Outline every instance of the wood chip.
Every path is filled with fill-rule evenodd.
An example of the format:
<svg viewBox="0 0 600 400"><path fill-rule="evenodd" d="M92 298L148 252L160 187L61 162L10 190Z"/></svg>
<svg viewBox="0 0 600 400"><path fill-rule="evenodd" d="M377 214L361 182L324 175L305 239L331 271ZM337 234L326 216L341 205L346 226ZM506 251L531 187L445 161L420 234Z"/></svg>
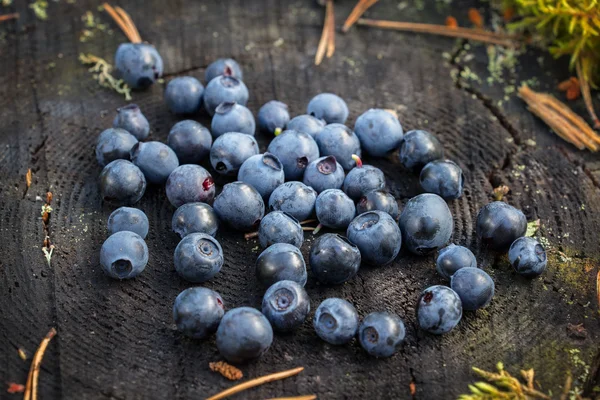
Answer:
<svg viewBox="0 0 600 400"><path fill-rule="evenodd" d="M11 394L17 393L21 393L25 391L25 386L21 384L13 383L15 382L9 382L8 385L7 392Z"/></svg>
<svg viewBox="0 0 600 400"><path fill-rule="evenodd" d="M29 188L31 186L32 182L32 171L30 167L27 172L25 177L26 181L26 187Z"/></svg>
<svg viewBox="0 0 600 400"><path fill-rule="evenodd" d="M575 100L580 97L581 93L580 85L578 80L576 77L572 77L558 84L558 90L562 92L566 92L566 98L570 101Z"/></svg>
<svg viewBox="0 0 600 400"><path fill-rule="evenodd" d="M233 381L241 379L243 376L243 372L239 369L223 361L219 361L217 362L213 362L209 363L209 367L213 372L217 372L226 378Z"/></svg>
<svg viewBox="0 0 600 400"><path fill-rule="evenodd" d="M445 21L445 25L450 28L458 28L458 23L455 17L451 16L447 16Z"/></svg>
<svg viewBox="0 0 600 400"><path fill-rule="evenodd" d="M20 348L18 348L18 354L20 358L24 361L27 360L27 355L24 349Z"/></svg>
<svg viewBox="0 0 600 400"><path fill-rule="evenodd" d="M475 27L479 28L483 28L483 18L478 10L474 8L470 8L468 11L468 16L469 20Z"/></svg>

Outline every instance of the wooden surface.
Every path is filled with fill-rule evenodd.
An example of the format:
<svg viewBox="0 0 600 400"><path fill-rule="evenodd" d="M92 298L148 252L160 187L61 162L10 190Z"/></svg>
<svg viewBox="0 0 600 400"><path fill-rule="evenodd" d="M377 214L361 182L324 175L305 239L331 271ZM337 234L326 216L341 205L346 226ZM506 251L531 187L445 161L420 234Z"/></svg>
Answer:
<svg viewBox="0 0 600 400"><path fill-rule="evenodd" d="M600 341L595 279L599 264L600 203L597 173L600 159L558 140L542 123L529 114L514 93L500 108L496 102L504 97L503 84L487 85L487 48L450 39L354 27L347 35L338 34L336 55L317 68L312 64L322 26L323 10L311 1L157 1L119 2L133 16L144 39L156 45L165 62L166 78L187 74L203 78L205 66L218 57L230 56L241 62L250 94L249 108L254 111L272 98L286 102L294 115L304 113L309 98L322 91L333 91L347 100L350 110L349 124L370 107L395 108L405 129L422 128L438 134L449 156L466 170L465 196L449 204L455 219L454 242L470 247L496 282L496 297L485 310L466 313L457 330L438 338L417 330L414 313L419 292L430 285L442 283L434 268L434 256L419 258L403 252L392 265L382 268L363 268L356 279L340 287L322 287L309 278L307 286L313 311L326 296L344 297L356 305L360 315L383 309L395 311L407 322L407 340L401 351L389 360L369 358L356 342L335 348L316 338L309 321L294 335L277 335L271 349L261 360L241 367L248 378L303 365L306 369L300 376L254 389L237 398L254 399L315 393L322 399L363 398L410 398L409 384L414 381L417 399L451 399L468 390L467 385L475 380L470 366L492 369L499 360L514 374L521 368L535 368L542 390L559 393L568 369L578 378L592 361ZM50 326L59 331L47 350L40 376L41 399L200 399L230 386L230 382L210 371L207 363L220 359L213 339L202 342L185 339L173 326L171 310L175 295L190 285L176 275L171 258L179 237L169 229L173 210L161 187L150 187L138 205L150 218L150 263L140 278L122 283L105 277L98 265L100 247L107 234L105 223L112 208L102 203L96 182L100 169L92 153L97 134L111 125L115 108L124 104L122 96L99 88L76 58L81 51L110 59L124 37L91 0L73 2L49 2L49 21L38 21L22 0L0 12L21 12L20 21L1 24L0 61L0 230L0 382L25 383L29 363L20 359L16 349L23 347L30 358ZM541 233L551 244L549 269L541 278L530 281L517 277L504 258L479 249L473 226L479 208L491 200L491 190L503 182L512 189L506 201L522 209L529 220L542 219ZM255 241L245 242L241 234L220 230L218 237L227 255L224 269L208 286L221 292L228 308L259 305L262 294L254 278ZM423 10L391 0L378 3L367 15L374 18L440 23L451 13L467 26L466 11L474 2L454 0L449 7L442 0ZM507 77L517 82L537 76L543 90L553 91L557 82L570 76L565 64L532 50ZM162 98L162 85L133 95L152 125L151 139L164 141L176 118L167 111ZM388 187L401 203L419 193L417 177L404 170L393 156L388 159L365 160L385 170ZM42 255L41 203L35 199L50 190L55 194L49 234L56 247L50 267ZM115 30L112 35L99 32L87 42L80 42L81 17L88 9ZM484 78L482 84L452 78L451 70L465 67ZM355 1L337 1L336 22L339 28ZM581 339L570 333L569 325L583 324L588 336ZM466 56L469 61L446 62L441 53ZM31 167L34 184L26 190L25 175ZM267 149L268 137L259 134L261 150ZM0 398L16 398L1 387ZM307 254L310 238L302 249Z"/></svg>

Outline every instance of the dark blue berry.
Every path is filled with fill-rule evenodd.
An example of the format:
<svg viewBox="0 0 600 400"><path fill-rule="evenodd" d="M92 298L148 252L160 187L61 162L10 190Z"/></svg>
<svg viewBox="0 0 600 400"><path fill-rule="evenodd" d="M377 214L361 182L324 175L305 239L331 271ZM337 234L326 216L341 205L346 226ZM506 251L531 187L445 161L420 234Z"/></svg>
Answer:
<svg viewBox="0 0 600 400"><path fill-rule="evenodd" d="M353 200L358 201L361 197L374 190L380 190L385 188L385 177L382 171L379 169L370 165L361 165L363 166L358 166L349 171L344 181L342 188L345 193Z"/></svg>
<svg viewBox="0 0 600 400"><path fill-rule="evenodd" d="M537 240L529 237L521 237L514 241L510 247L508 254L509 260L516 272L525 277L532 278L539 276L545 271L547 263L547 257L545 249L540 244Z"/></svg>
<svg viewBox="0 0 600 400"><path fill-rule="evenodd" d="M260 109L257 117L259 128L264 131L272 134L277 130L281 131L285 129L290 117L288 110L288 106L280 101L272 100L263 105Z"/></svg>
<svg viewBox="0 0 600 400"><path fill-rule="evenodd" d="M113 127L124 129L134 136L139 140L143 140L148 137L150 128L148 121L141 111L138 105L134 104L130 104L117 109L117 114L113 122Z"/></svg>
<svg viewBox="0 0 600 400"><path fill-rule="evenodd" d="M104 166L113 161L119 159L130 160L130 152L134 145L138 143L138 140L128 132L123 129L117 128L109 128L101 133L98 138L96 148L95 150L96 158L100 166Z"/></svg>
<svg viewBox="0 0 600 400"><path fill-rule="evenodd" d="M262 312L271 324L274 330L282 332L287 332L292 331L300 327L304 322L310 311L310 300L304 288L294 281L286 280L277 282L268 288L263 298L262 305Z"/></svg>
<svg viewBox="0 0 600 400"><path fill-rule="evenodd" d="M477 233L483 244L496 251L506 251L517 238L524 236L527 228L527 221L525 215L519 210L503 202L497 201L485 205L480 211L477 218L476 227Z"/></svg>
<svg viewBox="0 0 600 400"><path fill-rule="evenodd" d="M314 329L319 337L330 344L339 345L349 342L355 335L358 329L359 321L358 313L353 305L347 301L339 298L328 298L321 303L317 309L313 321Z"/></svg>
<svg viewBox="0 0 600 400"><path fill-rule="evenodd" d="M197 78L189 76L173 78L167 85L164 95L168 107L174 114L193 114L198 112L201 108L204 91L204 87Z"/></svg>
<svg viewBox="0 0 600 400"><path fill-rule="evenodd" d="M115 160L105 166L100 175L100 190L104 201L118 206L125 205L131 205L140 200L144 193L146 188L146 180L141 170L131 162L126 160Z"/></svg>
<svg viewBox="0 0 600 400"><path fill-rule="evenodd" d="M246 106L249 95L246 85L240 80L232 76L226 75L221 75L211 80L207 85L203 95L204 106L209 115L213 116L218 105L224 102L235 102L243 106Z"/></svg>
<svg viewBox="0 0 600 400"><path fill-rule="evenodd" d="M373 312L366 316L361 323L358 330L358 338L361 345L370 355L377 357L391 357L405 338L405 327L403 321L396 314L387 312Z"/></svg>
<svg viewBox="0 0 600 400"><path fill-rule="evenodd" d="M385 265L393 261L399 253L401 247L402 239L400 230L395 220L387 213L380 211L369 211L356 217L349 225L347 231L348 240L359 248L363 262L376 266Z"/></svg>
<svg viewBox="0 0 600 400"><path fill-rule="evenodd" d="M307 107L307 114L325 121L329 124L334 123L338 123L342 124L345 123L349 113L348 107L343 99L336 95L331 93L321 93L311 99Z"/></svg>
<svg viewBox="0 0 600 400"><path fill-rule="evenodd" d="M451 278L451 287L460 297L463 309L472 311L486 306L491 301L494 294L494 283L491 277L482 269L470 267L466 267L460 269L453 274Z"/></svg>
<svg viewBox="0 0 600 400"><path fill-rule="evenodd" d="M302 179L306 167L320 156L319 149L315 141L310 135L295 131L287 130L275 137L268 146L268 151L278 157L283 165L286 180L298 180Z"/></svg>
<svg viewBox="0 0 600 400"><path fill-rule="evenodd" d="M287 125L287 129L296 131L306 133L315 138L318 133L324 128L326 124L324 120L316 118L310 115L305 114L297 116L290 120Z"/></svg>
<svg viewBox="0 0 600 400"><path fill-rule="evenodd" d="M212 144L212 136L209 130L196 121L190 120L185 120L177 123L171 128L167 139L167 143L173 150L177 156L180 164L198 164L202 161L209 155Z"/></svg>
<svg viewBox="0 0 600 400"><path fill-rule="evenodd" d="M173 318L178 330L187 336L196 339L204 339L216 331L224 314L224 304L220 295L216 292L207 288L199 287L194 287L183 290L177 297L174 303L173 310Z"/></svg>
<svg viewBox="0 0 600 400"><path fill-rule="evenodd" d="M123 43L118 48L115 55L115 67L118 74L132 89L144 89L150 86L163 75L163 61L155 47L149 44L141 43Z"/></svg>
<svg viewBox="0 0 600 400"><path fill-rule="evenodd" d="M262 247L266 248L275 243L288 243L300 248L302 245L304 240L304 236L302 227L297 219L290 215L280 211L273 211L268 214L261 220L258 232L259 241Z"/></svg>
<svg viewBox="0 0 600 400"><path fill-rule="evenodd" d="M238 132L254 136L255 132L255 122L254 117L249 109L242 105L232 102L225 102L217 105L211 124L211 129L214 139L228 132Z"/></svg>
<svg viewBox="0 0 600 400"><path fill-rule="evenodd" d="M328 156L319 158L308 165L304 173L303 179L303 183L313 188L319 193L327 189L340 189L344 181L345 175L343 168L336 160L334 156Z"/></svg>
<svg viewBox="0 0 600 400"><path fill-rule="evenodd" d="M221 75L225 75L232 76L240 80L243 80L243 74L241 69L238 63L234 60L230 58L222 58L215 61L208 66L205 72L205 79L207 83L213 79Z"/></svg>
<svg viewBox="0 0 600 400"><path fill-rule="evenodd" d="M174 253L174 262L177 273L184 279L191 282L198 283L206 282L211 279L220 271L224 261L223 251L218 241L212 236L202 233L191 233L184 237L177 246Z"/></svg>
<svg viewBox="0 0 600 400"><path fill-rule="evenodd" d="M212 207L207 204L199 202L188 203L181 206L176 210L172 218L172 227L173 231L179 234L181 238L183 238L192 233L204 233L214 237L216 235L218 228L218 218Z"/></svg>
<svg viewBox="0 0 600 400"><path fill-rule="evenodd" d="M370 109L358 117L354 126L354 130L360 141L362 149L371 156L379 157L383 157L400 147L403 136L403 130L397 118L388 111L381 109Z"/></svg>
<svg viewBox="0 0 600 400"><path fill-rule="evenodd" d="M438 139L429 132L421 130L414 130L407 132L404 136L399 155L401 163L408 169L419 170L428 163L435 160L443 158L444 152L443 148Z"/></svg>
<svg viewBox="0 0 600 400"><path fill-rule="evenodd" d="M285 180L285 176L282 164L276 156L270 153L265 153L252 156L245 160L238 172L238 180L247 183L255 188L261 195L266 202L274 190L278 187L283 184Z"/></svg>
<svg viewBox="0 0 600 400"><path fill-rule="evenodd" d="M139 235L145 240L149 230L149 222L145 213L141 209L126 207L120 207L111 213L108 219L107 226L110 235L120 231L130 231Z"/></svg>
<svg viewBox="0 0 600 400"><path fill-rule="evenodd" d="M357 273L360 267L361 261L361 254L358 248L353 244L349 242L347 238L337 234L327 233L317 238L311 248L309 256L309 261L313 275L321 282L327 284L341 284L353 278Z"/></svg>
<svg viewBox="0 0 600 400"><path fill-rule="evenodd" d="M108 276L117 279L126 279L133 278L140 274L145 268L148 262L148 248L142 237L136 233L129 231L121 231L110 235L103 244L100 253L100 263L103 270Z"/></svg>
<svg viewBox="0 0 600 400"><path fill-rule="evenodd" d="M272 211L278 210L283 211L293 216L300 221L305 221L314 215L317 192L312 188L307 186L300 182L294 181L287 182L277 187L272 193L269 198L269 210Z"/></svg>
<svg viewBox="0 0 600 400"><path fill-rule="evenodd" d="M456 199L462 196L464 184L464 176L461 168L455 163L449 160L435 160L425 165L420 174L420 184L424 191L437 194L443 198L449 200Z"/></svg>
<svg viewBox="0 0 600 400"><path fill-rule="evenodd" d="M259 149L258 144L254 137L247 134L235 132L228 132L216 138L210 152L210 160L213 167L219 174L224 175L236 176L241 166L246 160L252 156L259 154Z"/></svg>
<svg viewBox="0 0 600 400"><path fill-rule="evenodd" d="M452 330L460 321L462 317L462 306L460 298L457 293L447 286L436 285L428 288L422 292L417 308L417 317L420 328L430 333L437 334L443 334Z"/></svg>
<svg viewBox="0 0 600 400"><path fill-rule="evenodd" d="M370 191L359 199L356 206L358 215L368 211L376 210L383 211L389 214L394 220L398 220L399 216L399 210L397 201L392 195L384 190L379 189Z"/></svg>
<svg viewBox="0 0 600 400"><path fill-rule="evenodd" d="M356 164L353 155L361 156L361 149L359 139L353 131L341 123L334 123L325 126L315 138L321 155L324 156L330 155L335 156L336 159L345 170L351 170Z"/></svg>
<svg viewBox="0 0 600 400"><path fill-rule="evenodd" d="M302 287L306 284L307 278L307 272L305 262L301 252L296 246L286 243L276 243L265 249L259 256L256 263L256 275L259 282L265 286L270 286L279 281L286 280L290 280L296 282Z"/></svg>
<svg viewBox="0 0 600 400"><path fill-rule="evenodd" d="M273 331L271 325L264 315L255 309L247 307L241 307L230 310L226 313L222 319L217 330L216 337L216 343L218 351L228 362L235 363L243 363L259 357L267 351L272 343L273 339Z"/></svg>
<svg viewBox="0 0 600 400"><path fill-rule="evenodd" d="M338 189L329 189L320 193L315 203L316 215L321 225L335 229L346 229L354 217L355 217L356 211L354 203L345 193Z"/></svg>
<svg viewBox="0 0 600 400"><path fill-rule="evenodd" d="M201 202L210 203L213 199L215 195L215 187L213 179L209 172L201 166L189 164L178 166L169 176L166 183L166 193L170 203L175 207L179 207L186 203Z"/></svg>
<svg viewBox="0 0 600 400"><path fill-rule="evenodd" d="M433 194L421 194L409 200L401 214L399 221L399 225L401 230L405 246L413 253L420 255L424 255L432 252L444 246L449 240L453 232L454 226L453 218L445 201L437 195Z"/></svg>
<svg viewBox="0 0 600 400"><path fill-rule="evenodd" d="M436 270L442 277L449 280L455 272L462 268L468 267L477 268L477 262L473 253L466 247L450 244L440 250L436 263Z"/></svg>
<svg viewBox="0 0 600 400"><path fill-rule="evenodd" d="M164 184L167 180L169 176L179 165L179 161L174 151L168 146L160 142L152 141L150 142L139 142L131 149L131 159L134 164L139 167L144 174L148 183L157 184Z"/></svg>
<svg viewBox="0 0 600 400"><path fill-rule="evenodd" d="M245 231L249 231L257 228L264 215L265 209L263 200L259 193L251 186L243 182L237 181L235 182L226 184L223 188L221 192L216 198L213 205L214 209L220 220L226 223L236 230Z"/></svg>

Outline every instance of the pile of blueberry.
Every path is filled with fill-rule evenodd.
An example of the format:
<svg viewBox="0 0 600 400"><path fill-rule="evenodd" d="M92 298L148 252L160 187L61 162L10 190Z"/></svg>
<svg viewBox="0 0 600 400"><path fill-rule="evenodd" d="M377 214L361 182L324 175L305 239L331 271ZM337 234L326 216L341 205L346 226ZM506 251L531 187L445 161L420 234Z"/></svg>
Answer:
<svg viewBox="0 0 600 400"><path fill-rule="evenodd" d="M147 183L165 185L167 198L176 209L171 228L182 237L174 252L174 268L182 278L197 285L213 278L224 264L223 249L215 237L220 223L239 231L256 233L263 250L256 262L257 281L266 288L261 311L246 306L225 312L223 300L217 292L200 286L186 289L176 298L173 310L176 326L186 335L200 340L215 332L218 351L230 362L242 362L262 355L272 344L273 331L290 332L302 325L310 312L310 301L306 291L307 267L300 249L305 239L301 221L316 217L321 227L346 233L325 233L316 238L308 255L313 277L324 284L339 285L355 277L361 265L383 266L394 261L402 245L417 256L439 251L436 271L451 284L424 289L418 302L417 317L420 328L435 335L449 332L458 324L464 310L476 310L489 304L494 294L494 281L478 265L471 250L449 243L455 225L446 201L462 196L464 177L459 165L443 158L444 150L436 136L418 129L405 134L397 118L387 110L371 109L358 117L353 130L344 125L349 114L345 101L331 93L319 94L308 103L307 114L290 119L287 105L278 101L267 102L258 112L258 129L275 137L262 155L254 137L256 126L253 114L245 107L249 96L239 65L231 59L220 59L206 69L206 88L194 77L175 78L168 83L165 93L166 105L176 114L195 114L203 107L213 118L210 131L195 120L185 120L173 125L166 144L147 140L150 125L136 104L120 108L112 126L99 135L96 150L97 161L104 167L100 175L100 188L104 201L120 206L108 219L109 237L102 246L100 260L104 272L115 279L133 278L143 271L149 258L144 239L148 232L148 220L142 211L129 207L143 196ZM319 305L312 319L317 336L332 344L344 344L356 337L369 354L380 357L391 356L405 337L404 321L391 312L373 312L361 320L354 306L341 298L328 298ZM527 222L522 212L501 201L485 205L478 215L476 230L482 244L496 251L509 251L510 262L519 274L535 278L546 269L546 253L540 243L525 236ZM384 157L399 149L400 161L406 168L420 173L420 182L424 192L408 201L400 214L396 199L386 191L383 171L360 161L362 151L373 157ZM238 178L224 185L218 194L210 171L197 164L208 158L216 174Z"/></svg>

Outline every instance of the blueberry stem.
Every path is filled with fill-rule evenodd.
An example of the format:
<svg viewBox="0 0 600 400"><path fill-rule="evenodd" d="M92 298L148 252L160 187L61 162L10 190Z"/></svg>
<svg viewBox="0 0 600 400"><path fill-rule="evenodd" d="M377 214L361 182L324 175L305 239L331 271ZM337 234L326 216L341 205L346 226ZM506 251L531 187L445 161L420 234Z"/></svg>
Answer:
<svg viewBox="0 0 600 400"><path fill-rule="evenodd" d="M316 219L308 219L303 221L302 222L301 220L300 225L304 225L308 224L319 221Z"/></svg>
<svg viewBox="0 0 600 400"><path fill-rule="evenodd" d="M219 400L241 392L247 389L261 385L270 382L287 378L298 374L304 370L304 367L298 367L296 368L264 376L239 384L234 386L213 396L206 399L207 400Z"/></svg>
<svg viewBox="0 0 600 400"><path fill-rule="evenodd" d="M281 134L282 133L282 129L278 127L279 128L276 128L274 132L274 136L277 136Z"/></svg>
<svg viewBox="0 0 600 400"><path fill-rule="evenodd" d="M245 240L249 240L258 236L258 231L256 231L254 232L246 233L244 236Z"/></svg>
<svg viewBox="0 0 600 400"><path fill-rule="evenodd" d="M302 230L305 231L314 231L318 228L310 227L302 227Z"/></svg>
<svg viewBox="0 0 600 400"><path fill-rule="evenodd" d="M314 235L318 234L318 233L322 228L323 226L320 222L317 227L314 229L313 234Z"/></svg>
<svg viewBox="0 0 600 400"><path fill-rule="evenodd" d="M352 154L352 158L356 163L356 165L358 168L362 168L363 164L361 159L358 155L354 154Z"/></svg>

